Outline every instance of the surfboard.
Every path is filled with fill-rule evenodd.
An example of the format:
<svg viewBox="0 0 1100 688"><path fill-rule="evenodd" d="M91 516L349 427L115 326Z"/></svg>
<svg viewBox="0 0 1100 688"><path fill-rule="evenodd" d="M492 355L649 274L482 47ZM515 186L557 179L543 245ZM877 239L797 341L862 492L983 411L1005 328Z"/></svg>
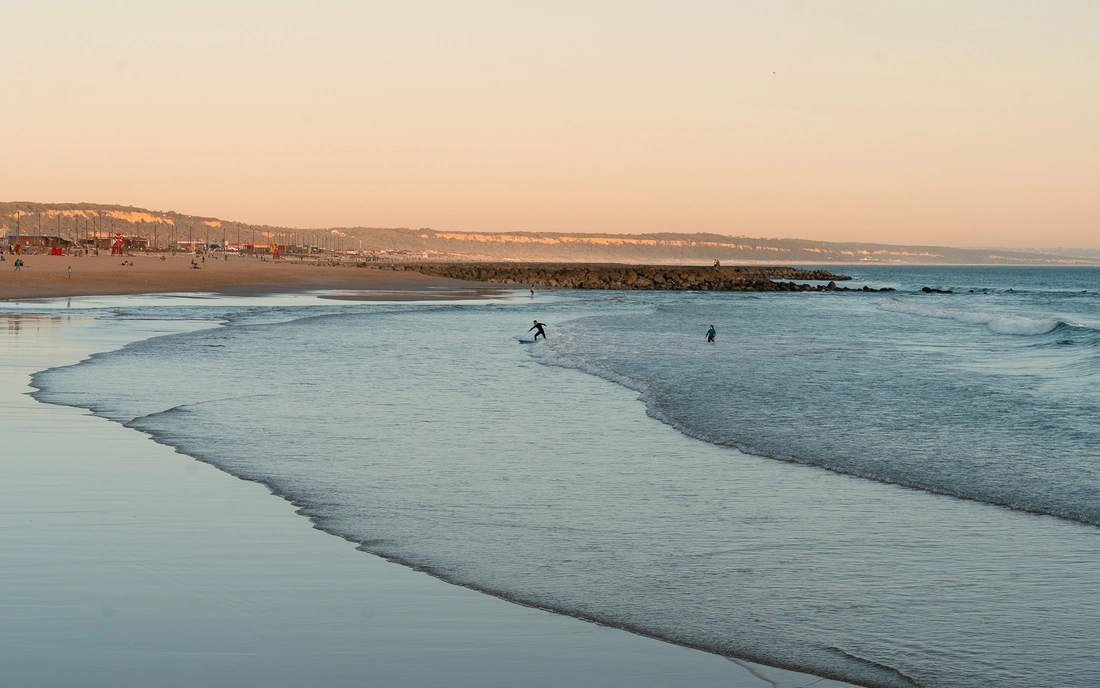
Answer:
<svg viewBox="0 0 1100 688"><path fill-rule="evenodd" d="M522 338L517 341L520 343L534 343L534 339L524 339Z"/></svg>

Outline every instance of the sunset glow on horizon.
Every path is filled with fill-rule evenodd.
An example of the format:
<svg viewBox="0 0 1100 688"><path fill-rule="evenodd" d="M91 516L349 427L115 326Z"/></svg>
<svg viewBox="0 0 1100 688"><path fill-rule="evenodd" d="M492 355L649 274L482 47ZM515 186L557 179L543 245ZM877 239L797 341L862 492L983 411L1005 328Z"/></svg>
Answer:
<svg viewBox="0 0 1100 688"><path fill-rule="evenodd" d="M281 226L429 227L445 232L690 232L921 245L1100 248L1100 3L1082 1L854 2L625 2L581 3L305 2L247 3L15 2L0 9L3 88L0 103L0 200L113 203Z"/></svg>

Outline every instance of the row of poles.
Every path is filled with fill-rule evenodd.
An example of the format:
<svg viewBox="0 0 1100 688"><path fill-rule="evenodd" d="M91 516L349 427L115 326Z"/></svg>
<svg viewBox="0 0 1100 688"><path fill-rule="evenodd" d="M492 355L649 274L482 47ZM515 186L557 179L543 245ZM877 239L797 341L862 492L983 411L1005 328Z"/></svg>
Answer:
<svg viewBox="0 0 1100 688"><path fill-rule="evenodd" d="M305 249L319 249L325 252L344 250L339 247L341 237L332 233L303 231L283 232L266 232L261 230L260 243L273 244L283 247L295 247ZM102 238L111 238L123 228L116 228L114 217L104 218L100 211L94 211L95 215L90 218L84 214L71 216L74 231L66 233L78 241L86 242ZM182 229L173 223L147 222L139 223L139 235L151 240L151 250L160 250L161 230L163 225L167 249L178 248L183 242ZM216 236L218 228L202 223L197 230L190 222L187 226L187 245L189 251L199 243L206 248L226 248L228 239L233 235L227 227L221 227L221 242ZM22 220L26 215L16 210L16 235L23 235ZM58 212L56 219L56 236L60 239L64 234L62 224L62 213ZM43 236L42 213L38 210L36 235ZM236 246L241 249L242 228L235 226ZM257 243L256 228L250 228L245 232L250 232L250 241L253 246ZM126 228L133 231L135 223L126 222ZM140 229L146 229L145 235L140 234ZM149 224L152 230L150 237Z"/></svg>

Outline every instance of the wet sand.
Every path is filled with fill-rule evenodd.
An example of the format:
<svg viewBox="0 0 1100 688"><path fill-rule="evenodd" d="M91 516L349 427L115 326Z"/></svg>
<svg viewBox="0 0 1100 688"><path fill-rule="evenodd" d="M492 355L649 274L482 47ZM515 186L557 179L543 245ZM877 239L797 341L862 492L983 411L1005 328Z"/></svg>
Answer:
<svg viewBox="0 0 1100 688"><path fill-rule="evenodd" d="M27 395L29 374L47 367L74 363L93 352L113 349L130 340L192 328L194 323L125 322L76 317L19 314L0 316L0 409L5 419L4 451L0 453L0 585L0 661L6 681L19 686L360 686L365 685L528 686L717 686L753 688L845 685L805 675L741 663L510 603L444 582L356 550L353 544L317 531L287 503L258 484L242 481L156 443L143 434L71 408L40 404Z"/></svg>
<svg viewBox="0 0 1100 688"><path fill-rule="evenodd" d="M461 280L427 276L413 271L372 270L347 266L330 266L305 263L294 260L264 261L251 257L230 257L228 261L208 258L196 270L190 267L192 258L188 253L161 258L154 256L84 256L80 257L37 255L21 257L26 266L16 272L14 265L15 257L8 255L0 265L0 300L25 299L88 295L117 295L147 293L201 292L239 295L295 292L327 289L384 291L393 292L385 300L446 300L471 297L468 290L487 287Z"/></svg>

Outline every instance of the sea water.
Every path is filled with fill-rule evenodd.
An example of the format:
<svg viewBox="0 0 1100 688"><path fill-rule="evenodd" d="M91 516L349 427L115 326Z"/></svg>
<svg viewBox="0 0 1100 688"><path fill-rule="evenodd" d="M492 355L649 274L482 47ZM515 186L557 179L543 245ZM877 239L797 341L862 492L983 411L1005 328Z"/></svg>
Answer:
<svg viewBox="0 0 1100 688"><path fill-rule="evenodd" d="M473 304L351 304L320 301L153 301L91 312L120 321L149 317L211 320L209 329L152 339L36 376L39 399L92 409L243 478L262 482L300 507L320 528L358 543L362 549L491 594L712 651L874 686L1086 686L1100 674L1100 333L1100 270L1082 268L916 268L855 266L853 286L895 287L888 293L748 293L574 292ZM550 339L529 346L517 342L534 318L549 323ZM719 331L715 344L704 342L710 324ZM953 293L923 293L924 285Z"/></svg>

